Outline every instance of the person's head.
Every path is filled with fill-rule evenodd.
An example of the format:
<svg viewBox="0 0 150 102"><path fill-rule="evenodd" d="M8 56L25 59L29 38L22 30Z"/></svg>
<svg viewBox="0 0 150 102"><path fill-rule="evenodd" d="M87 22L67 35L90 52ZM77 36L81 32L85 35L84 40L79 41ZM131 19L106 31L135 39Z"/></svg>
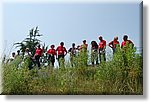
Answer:
<svg viewBox="0 0 150 102"><path fill-rule="evenodd" d="M12 57L15 57L15 52L13 52L12 55Z"/></svg>
<svg viewBox="0 0 150 102"><path fill-rule="evenodd" d="M17 54L20 55L20 50L17 50Z"/></svg>
<svg viewBox="0 0 150 102"><path fill-rule="evenodd" d="M25 48L27 49L24 51L29 52L29 48Z"/></svg>
<svg viewBox="0 0 150 102"><path fill-rule="evenodd" d="M100 35L99 40L102 41L103 39L102 35L101 37Z"/></svg>
<svg viewBox="0 0 150 102"><path fill-rule="evenodd" d="M83 44L86 44L86 40L83 40Z"/></svg>
<svg viewBox="0 0 150 102"><path fill-rule="evenodd" d="M96 44L96 41L92 41L91 44L92 46L96 46L97 42Z"/></svg>
<svg viewBox="0 0 150 102"><path fill-rule="evenodd" d="M63 46L64 46L64 42L61 42L60 45Z"/></svg>
<svg viewBox="0 0 150 102"><path fill-rule="evenodd" d="M75 47L75 43L72 43L72 47L74 48Z"/></svg>
<svg viewBox="0 0 150 102"><path fill-rule="evenodd" d="M126 35L124 35L123 39L124 41L128 40L128 36Z"/></svg>
<svg viewBox="0 0 150 102"><path fill-rule="evenodd" d="M51 45L52 50L55 46L56 45Z"/></svg>
<svg viewBox="0 0 150 102"><path fill-rule="evenodd" d="M78 51L80 49L80 45L78 45L77 47Z"/></svg>
<svg viewBox="0 0 150 102"><path fill-rule="evenodd" d="M114 41L117 41L118 39L117 35L115 38L114 36Z"/></svg>
<svg viewBox="0 0 150 102"><path fill-rule="evenodd" d="M94 45L94 41L93 42L92 40L91 45Z"/></svg>

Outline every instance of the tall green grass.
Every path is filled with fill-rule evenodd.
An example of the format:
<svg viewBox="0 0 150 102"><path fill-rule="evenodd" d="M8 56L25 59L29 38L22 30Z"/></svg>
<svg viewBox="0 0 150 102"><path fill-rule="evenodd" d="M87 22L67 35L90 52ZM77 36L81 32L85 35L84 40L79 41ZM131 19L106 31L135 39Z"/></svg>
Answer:
<svg viewBox="0 0 150 102"><path fill-rule="evenodd" d="M44 95L51 94L67 94L72 95L89 94L110 95L110 94L125 95L131 95L129 94L138 95L142 95L143 93L143 59L141 55L139 54L135 54L135 49L129 48L131 49L126 50L126 51L119 49L118 48L113 58L113 59L106 61L108 62L103 62L98 65L92 66L88 65L88 67L85 63L85 59L87 60L87 55L86 58L82 55L80 55L76 58L74 60L76 65L72 67L70 63L66 63L65 67L55 68L50 67L48 66L38 70L35 68L31 69L33 70L28 70L28 69L27 65L24 65L23 68L18 69L16 66L18 60L14 60L14 61L8 64L3 63L2 65L3 69L3 93L1 94L25 94L29 95L36 94L40 94Z"/></svg>

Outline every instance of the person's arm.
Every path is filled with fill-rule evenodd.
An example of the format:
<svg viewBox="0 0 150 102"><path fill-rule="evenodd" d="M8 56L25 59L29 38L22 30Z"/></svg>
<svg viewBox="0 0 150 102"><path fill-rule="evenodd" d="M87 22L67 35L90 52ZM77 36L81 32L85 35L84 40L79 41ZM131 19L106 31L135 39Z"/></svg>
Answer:
<svg viewBox="0 0 150 102"><path fill-rule="evenodd" d="M57 55L57 53L55 49L55 54L54 55L56 56L56 60L58 58Z"/></svg>
<svg viewBox="0 0 150 102"><path fill-rule="evenodd" d="M56 51L58 51L58 47L57 46Z"/></svg>
<svg viewBox="0 0 150 102"><path fill-rule="evenodd" d="M104 43L104 50L103 48L104 52L106 48L106 40Z"/></svg>
<svg viewBox="0 0 150 102"><path fill-rule="evenodd" d="M58 59L58 53L57 55L58 50L58 46L56 49L56 59Z"/></svg>
<svg viewBox="0 0 150 102"><path fill-rule="evenodd" d="M100 42L98 45L98 53L100 49Z"/></svg>
<svg viewBox="0 0 150 102"><path fill-rule="evenodd" d="M55 54L57 57L57 52L55 50Z"/></svg>
<svg viewBox="0 0 150 102"><path fill-rule="evenodd" d="M123 48L123 43L122 41L121 48Z"/></svg>
<svg viewBox="0 0 150 102"><path fill-rule="evenodd" d="M129 44L132 44L132 49L134 46L134 45L132 41L130 40L129 39Z"/></svg>
<svg viewBox="0 0 150 102"><path fill-rule="evenodd" d="M88 48L88 44L86 44L86 51Z"/></svg>
<svg viewBox="0 0 150 102"><path fill-rule="evenodd" d="M117 46L120 47L120 43L119 40Z"/></svg>
<svg viewBox="0 0 150 102"><path fill-rule="evenodd" d="M88 44L86 44L86 48L88 48Z"/></svg>
<svg viewBox="0 0 150 102"><path fill-rule="evenodd" d="M67 51L70 52L71 52L71 48Z"/></svg>
<svg viewBox="0 0 150 102"><path fill-rule="evenodd" d="M113 45L113 41L112 41L107 45L112 48L113 48L112 43Z"/></svg>
<svg viewBox="0 0 150 102"><path fill-rule="evenodd" d="M65 47L64 46L65 53L65 57L67 55L67 51Z"/></svg>
<svg viewBox="0 0 150 102"><path fill-rule="evenodd" d="M82 48L82 45L80 45L79 50L83 49Z"/></svg>

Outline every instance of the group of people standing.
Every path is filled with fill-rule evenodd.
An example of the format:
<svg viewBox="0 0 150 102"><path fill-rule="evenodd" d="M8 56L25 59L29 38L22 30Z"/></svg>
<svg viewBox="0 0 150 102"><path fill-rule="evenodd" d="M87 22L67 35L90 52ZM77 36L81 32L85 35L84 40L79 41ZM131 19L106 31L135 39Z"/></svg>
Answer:
<svg viewBox="0 0 150 102"><path fill-rule="evenodd" d="M55 49L55 45L50 45L50 49L48 49L46 53L48 56L47 61L48 59L49 64L51 64L54 68L55 59L57 59L59 63L59 66L64 65L65 59L65 55L66 57L67 53L70 53L70 60L72 67L74 64L74 59L81 54L82 54L82 58L85 59L84 62L85 65L87 65L88 55L87 53L88 45L86 41L87 40L83 40L83 44L76 47L75 43L73 43L71 48L67 51L67 50L64 46L64 42L61 42L59 46ZM95 61L98 65L100 60L100 64L102 61L106 61L106 39L105 41L101 35L99 38L100 41L98 45L96 41L91 41L91 62L93 66L95 63ZM33 61L33 58L36 65L40 68L40 58L42 57L44 50L40 45L38 45L35 51L34 57L32 58L30 57ZM112 48L113 54L115 53L117 46L120 47L120 44L118 40L118 37L114 37L113 41L109 42L108 46ZM128 40L128 36L124 34L123 41L121 44L121 48L125 47L127 44L128 43L134 46L133 42L130 40ZM31 56L30 49L26 48L25 52L24 57L29 56ZM12 53L13 56L15 56L15 53ZM99 61L98 60L99 57Z"/></svg>

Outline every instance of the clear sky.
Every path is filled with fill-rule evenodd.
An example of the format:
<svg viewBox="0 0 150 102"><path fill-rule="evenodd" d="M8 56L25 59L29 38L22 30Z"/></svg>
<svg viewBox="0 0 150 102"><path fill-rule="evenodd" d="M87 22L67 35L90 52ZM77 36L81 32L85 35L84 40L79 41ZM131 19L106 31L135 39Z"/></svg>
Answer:
<svg viewBox="0 0 150 102"><path fill-rule="evenodd" d="M57 47L61 41L64 41L67 49L70 47L73 42L75 42L77 46L78 45L82 43L82 40L86 39L88 43L90 49L90 42L93 40L97 40L95 41L99 42L98 38L101 34L103 37L107 42L107 45L112 39L113 41L114 36L118 36L119 38L120 43L122 42L122 38L124 34L127 34L132 41L134 42L135 46L140 47L141 47L141 43L140 20L140 5L137 3L118 3L120 4L114 3L59 3L41 3L43 4L37 3L5 3L3 6L3 11L4 39L4 48L6 48L6 53L8 53L11 48L13 44L13 43L22 41L27 35L28 34L30 29L34 27L39 26L40 33L44 36L40 38L42 41L42 45L45 41L46 45L55 44ZM15 51L14 47L11 51Z"/></svg>

